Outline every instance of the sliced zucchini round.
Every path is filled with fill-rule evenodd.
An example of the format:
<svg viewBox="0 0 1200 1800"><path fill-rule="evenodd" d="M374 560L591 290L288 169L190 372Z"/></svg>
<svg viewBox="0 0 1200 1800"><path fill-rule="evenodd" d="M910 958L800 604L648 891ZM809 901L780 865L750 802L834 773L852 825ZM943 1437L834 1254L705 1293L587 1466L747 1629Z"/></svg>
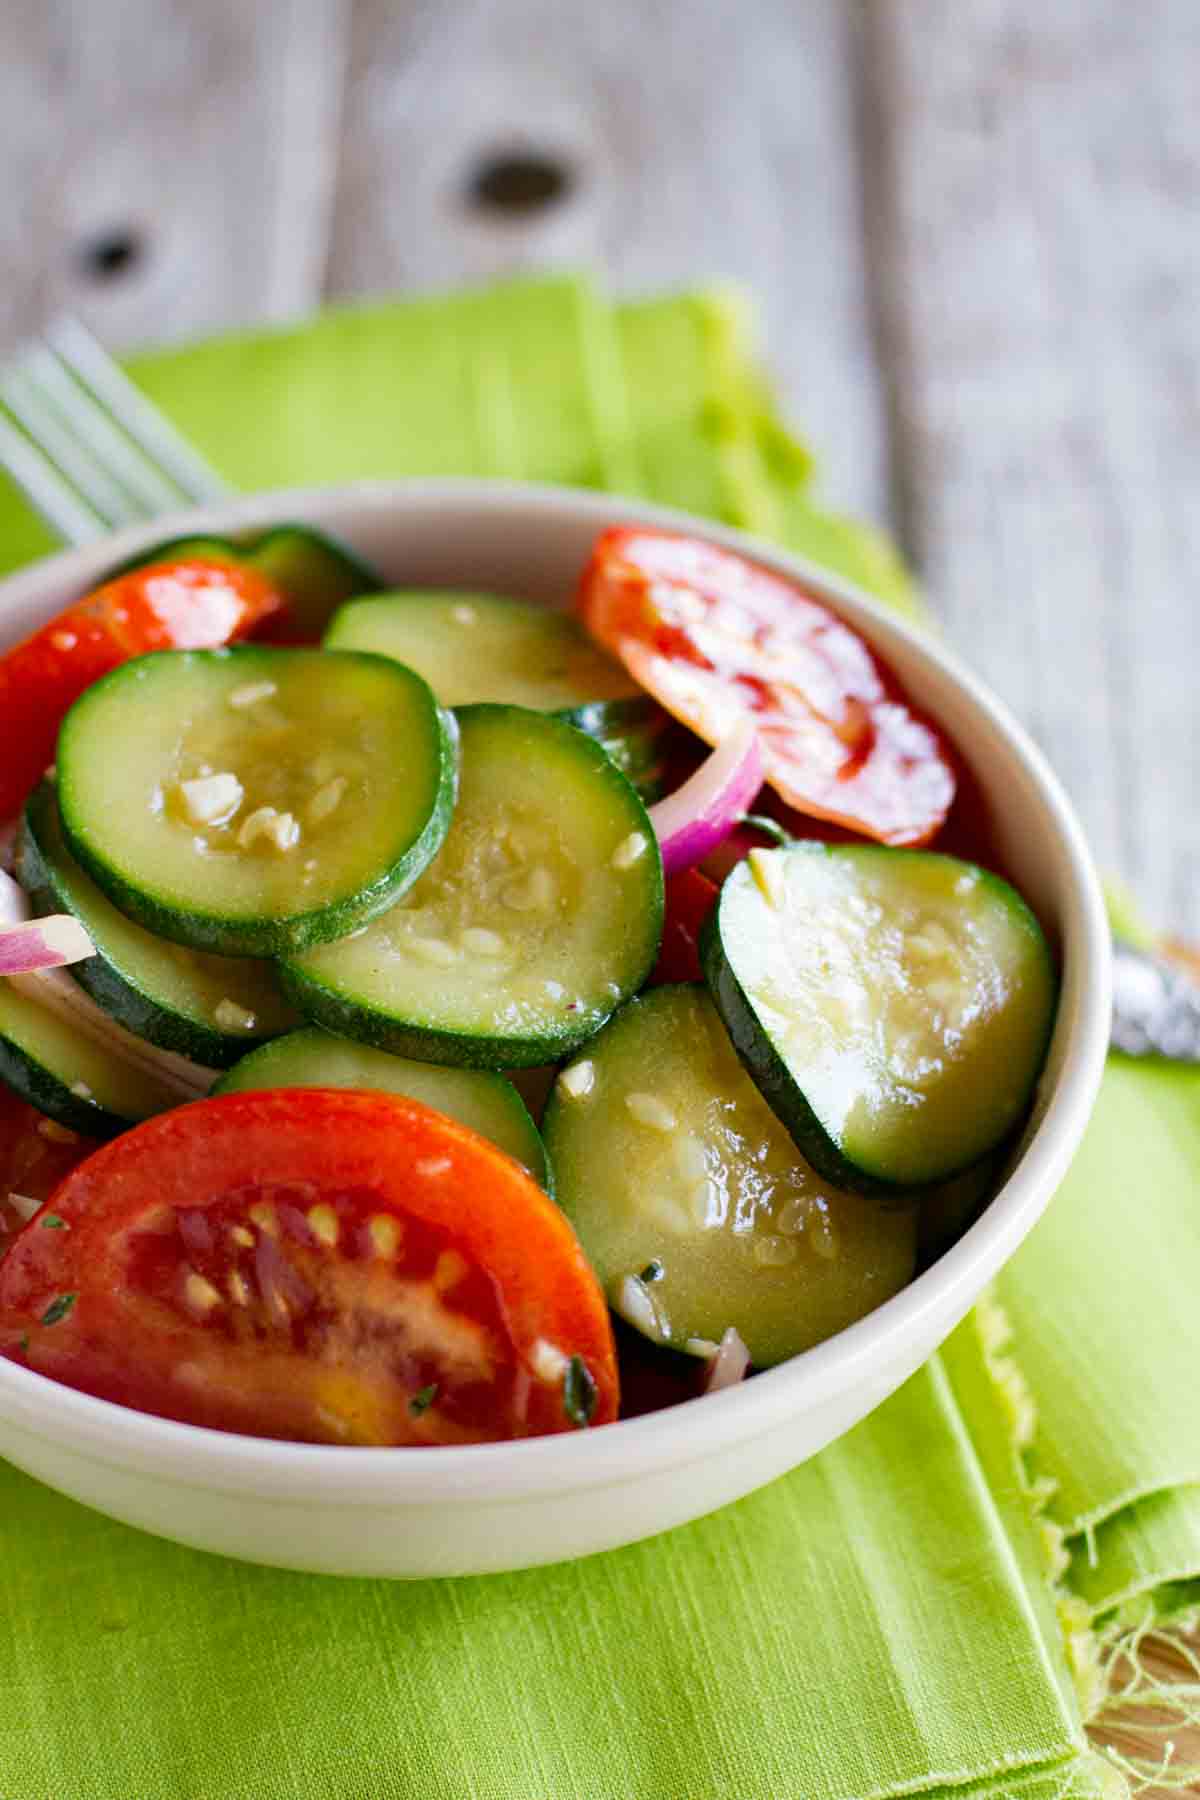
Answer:
<svg viewBox="0 0 1200 1800"><path fill-rule="evenodd" d="M741 1059L808 1159L831 1180L871 1193L941 1181L977 1161L1009 1134L1023 1115L1045 1058L1056 1006L1056 975L1046 940L1029 907L1006 882L972 864L932 852L808 843L753 853L729 875L701 937L701 962L707 982Z"/></svg>
<svg viewBox="0 0 1200 1800"><path fill-rule="evenodd" d="M143 1066L127 1062L109 1048L80 1032L76 1024L18 990L9 981L0 981L0 1079L38 1110L65 1127L98 1138L112 1137L146 1118L180 1103L179 1087Z"/></svg>
<svg viewBox="0 0 1200 1800"><path fill-rule="evenodd" d="M827 1338L895 1294L913 1275L916 1209L885 1211L859 1195L838 1191L808 1165L740 1065L710 998L699 985L657 987L630 1002L560 1074L542 1125L563 1205L616 1311L652 1340L701 1353L734 1326L759 1366L777 1363Z"/></svg>
<svg viewBox="0 0 1200 1800"><path fill-rule="evenodd" d="M119 909L148 929L190 947L226 955L272 955L341 937L385 909L418 877L441 846L454 805L456 765L452 725L419 675L384 658L361 654L241 647L227 650L155 653L129 662L91 687L69 712L59 735L58 801L68 849Z"/></svg>
<svg viewBox="0 0 1200 1800"><path fill-rule="evenodd" d="M575 617L535 603L475 592L416 591L384 594L351 601L338 610L324 639L327 648L365 650L395 658L423 675L444 705L456 707L479 702L504 703L550 712L583 708L591 703L623 702L625 711L604 714L605 729L649 716L654 705L619 663L593 642Z"/></svg>
<svg viewBox="0 0 1200 1800"><path fill-rule="evenodd" d="M360 649L391 656L422 674L445 706L488 702L510 704L556 714L599 741L644 799L658 798L663 784L663 760L673 723L663 709L633 682L621 665L593 642L575 616L526 601L470 592L396 592L355 600L339 609L325 637L326 647Z"/></svg>
<svg viewBox="0 0 1200 1800"><path fill-rule="evenodd" d="M18 874L38 913L69 911L85 925L97 952L67 971L114 1019L138 1037L211 1067L226 1068L260 1043L292 1029L299 1020L282 995L274 963L256 959L219 957L174 944L145 930L117 910L70 854L63 835L54 782L44 781L28 801L18 844Z"/></svg>
<svg viewBox="0 0 1200 1800"><path fill-rule="evenodd" d="M447 841L430 869L399 903L361 933L284 962L284 989L302 1012L331 1031L419 1060L504 1069L558 1060L594 1033L619 1004L642 985L655 959L661 935L663 897L661 859L653 828L637 795L594 740L554 717L516 707L483 705L461 708L461 794Z"/></svg>
<svg viewBox="0 0 1200 1800"><path fill-rule="evenodd" d="M390 1092L409 1097L453 1118L493 1142L520 1163L547 1192L554 1192L543 1142L515 1086L501 1075L490 1071L450 1068L408 1060L333 1036L318 1028L307 1028L283 1036L244 1057L214 1088L216 1094L254 1089L305 1087L331 1087Z"/></svg>

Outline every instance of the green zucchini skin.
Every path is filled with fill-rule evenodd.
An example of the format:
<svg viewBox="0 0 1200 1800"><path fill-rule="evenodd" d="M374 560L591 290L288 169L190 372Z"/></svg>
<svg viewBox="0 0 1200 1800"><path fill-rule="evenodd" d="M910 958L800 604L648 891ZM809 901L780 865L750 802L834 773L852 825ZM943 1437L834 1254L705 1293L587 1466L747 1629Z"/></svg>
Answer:
<svg viewBox="0 0 1200 1800"><path fill-rule="evenodd" d="M411 1062L331 1035L315 1026L285 1035L243 1057L214 1087L214 1094L266 1088L341 1087L402 1094L440 1111L482 1134L521 1164L553 1198L552 1172L542 1139L516 1087L497 1072L440 1067L426 1062Z"/></svg>
<svg viewBox="0 0 1200 1800"><path fill-rule="evenodd" d="M68 1129L105 1142L128 1130L138 1121L124 1117L79 1097L49 1068L0 1031L0 1081L43 1115Z"/></svg>
<svg viewBox="0 0 1200 1800"><path fill-rule="evenodd" d="M73 857L120 911L152 933L198 950L224 956L268 957L296 952L346 935L387 909L420 875L439 850L449 828L457 792L457 727L417 674L387 659L363 653L241 645L217 651L160 651L129 661L92 685L69 711L60 731L58 765L59 806L67 845ZM123 869L110 841L113 828L90 817L86 797L91 769L120 767L109 751L116 715L128 711L138 683L149 683L152 697L178 679L183 691L202 696L207 683L221 681L228 688L265 678L297 676L307 667L313 680L351 680L357 671L380 691L388 689L386 709L379 700L378 717L388 723L402 714L424 738L429 764L429 794L418 830L391 846L377 865L360 870L354 885L319 904L258 912L200 904L167 890L158 879Z"/></svg>
<svg viewBox="0 0 1200 1800"><path fill-rule="evenodd" d="M122 917L84 871L72 859L64 841L54 783L46 779L31 796L22 819L17 845L17 873L38 915L65 910L80 919L95 944L96 954L68 968L67 973L107 1012L135 1036L211 1068L228 1068L256 1047L299 1023L284 1001L272 964L248 959L215 958L210 971L215 991L260 1016L267 1010L267 1029L233 1034L205 1021L198 1006L188 1011L154 990L153 965L155 957L179 951ZM138 967L136 938L143 938L146 963Z"/></svg>
<svg viewBox="0 0 1200 1800"><path fill-rule="evenodd" d="M990 1124L981 1117L979 1129L958 1155L941 1165L931 1163L916 1173L898 1169L871 1153L850 1149L812 1105L804 1087L804 1070L790 1067L766 1028L727 948L724 915L733 880L750 880L745 863L731 873L700 935L699 950L702 973L739 1057L766 1100L812 1166L837 1186L900 1204L961 1175L985 1159L1011 1134L1025 1115L1048 1049L1056 1013L1057 977L1047 942L1030 908L1008 883L986 870L931 851L911 851L873 846L835 846L804 842L769 854L830 859L891 867L943 864L968 877L981 893L1004 910L1029 954L1035 1027L1017 1102L997 1106ZM763 903L763 934L776 928L771 909Z"/></svg>
<svg viewBox="0 0 1200 1800"><path fill-rule="evenodd" d="M92 1137L109 1138L191 1096L182 1095L177 1085L145 1066L135 1067L123 1058L118 1042L97 1041L73 1021L7 982L0 982L0 1079L43 1114L66 1127Z"/></svg>
<svg viewBox="0 0 1200 1800"><path fill-rule="evenodd" d="M519 1069L558 1061L588 1039L623 1001L643 984L655 961L662 931L663 895L661 860L653 828L641 800L596 741L551 715L511 706L484 703L456 709L462 734L463 794L443 855L391 914L385 915L362 940L327 947L282 963L283 990L300 1012L329 1031L414 1060L488 1069ZM525 1005L521 1023L500 1030L461 1020L468 983L445 977L448 999L440 1014L410 997L422 983L406 978L404 966L389 980L384 964L391 952L388 934L406 928L405 909L439 905L438 884L448 879L454 892L450 910L461 895L470 900L475 890L452 873L459 844L491 811L473 797L491 784L504 799L520 786L522 760L534 757L539 779L523 783L556 829L573 827L590 803L597 808L596 828L617 843L635 834L645 842L636 877L627 884L636 900L624 900L612 963L568 991L568 970L548 962L538 967L538 977L562 978L561 998L550 1005ZM580 784L565 813L545 804L567 777ZM476 920L489 920L494 896L484 892L471 904ZM567 936L575 914L558 913L560 931ZM504 995L506 1012L522 1001L509 990ZM527 958L518 973L530 982L534 978ZM515 920L505 914L504 927L520 937ZM603 858L590 875L602 880ZM518 866L514 880L528 874L528 865Z"/></svg>
<svg viewBox="0 0 1200 1800"><path fill-rule="evenodd" d="M337 608L355 596L374 593L384 585L382 576L339 539L311 526L289 522L241 539L188 535L163 541L113 570L107 579L111 580L150 564L196 558L254 568L279 589L289 605L289 622L301 637L318 642Z"/></svg>

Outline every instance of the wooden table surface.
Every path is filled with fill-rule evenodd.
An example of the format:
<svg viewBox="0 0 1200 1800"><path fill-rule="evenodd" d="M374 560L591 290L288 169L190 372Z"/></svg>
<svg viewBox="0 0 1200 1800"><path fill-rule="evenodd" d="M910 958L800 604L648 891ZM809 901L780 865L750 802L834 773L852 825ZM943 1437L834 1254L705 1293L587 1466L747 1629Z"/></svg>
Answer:
<svg viewBox="0 0 1200 1800"><path fill-rule="evenodd" d="M1101 864L1132 881L1158 923L1200 938L1200 228L1200 0L628 0L501 0L59 0L37 8L7 0L0 88L6 204L0 216L0 342L10 342L60 303L76 309L115 347L302 314L326 298L441 285L535 267L593 264L629 293L723 274L751 284L763 301L767 355L792 418L823 451L828 498L889 522L922 573L949 635L1031 728L1074 795Z"/></svg>

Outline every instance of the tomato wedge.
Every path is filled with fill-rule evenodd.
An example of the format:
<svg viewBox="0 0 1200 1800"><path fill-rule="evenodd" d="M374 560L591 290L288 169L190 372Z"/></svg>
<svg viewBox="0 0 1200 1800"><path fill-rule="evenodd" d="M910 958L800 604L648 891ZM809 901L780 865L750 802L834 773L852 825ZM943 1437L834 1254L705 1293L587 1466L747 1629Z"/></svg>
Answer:
<svg viewBox="0 0 1200 1800"><path fill-rule="evenodd" d="M273 585L252 569L198 560L144 566L110 582L56 616L50 623L0 657L0 716L4 721L5 750L0 771L0 821L16 812L54 757L58 728L68 708L94 681L131 658L153 650L215 648L245 633L283 607L283 598Z"/></svg>
<svg viewBox="0 0 1200 1800"><path fill-rule="evenodd" d="M582 579L578 606L589 632L621 660L636 680L709 744L719 744L742 715L751 714L758 723L769 784L795 809L890 845L923 845L936 834L955 796L955 770L949 749L933 725L910 707L895 680L859 635L798 585L732 553L683 534L618 526L599 536Z"/></svg>
<svg viewBox="0 0 1200 1800"><path fill-rule="evenodd" d="M415 1102L382 1093L313 1089L239 1093L201 1101L157 1117L101 1149L64 1181L0 1263L0 1353L90 1394L185 1422L268 1437L348 1445L459 1444L559 1432L617 1417L619 1376L604 1296L565 1217L516 1163L465 1127Z"/></svg>
<svg viewBox="0 0 1200 1800"><path fill-rule="evenodd" d="M98 1147L93 1139L85 1138L46 1118L0 1083L0 1258L28 1219L28 1201L44 1204L53 1190L71 1169Z"/></svg>

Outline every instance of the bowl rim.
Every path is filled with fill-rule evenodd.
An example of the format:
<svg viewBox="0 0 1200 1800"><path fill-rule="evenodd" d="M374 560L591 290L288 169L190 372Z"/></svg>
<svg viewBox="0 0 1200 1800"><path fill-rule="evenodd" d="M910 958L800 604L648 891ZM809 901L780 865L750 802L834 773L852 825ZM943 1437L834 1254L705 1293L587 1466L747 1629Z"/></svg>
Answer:
<svg viewBox="0 0 1200 1800"><path fill-rule="evenodd" d="M1026 1236L1061 1181L1083 1134L1103 1074L1110 1022L1110 938L1102 891L1074 810L1044 757L1006 707L942 644L828 568L731 526L620 494L506 481L438 478L364 481L271 490L161 516L88 545L47 556L0 581L0 647L5 642L4 617L47 591L66 600L154 542L185 535L234 532L297 518L353 540L365 514L382 526L396 510L454 514L470 511L534 528L568 516L602 526L626 522L688 531L802 582L864 632L887 660L895 648L956 688L978 723L1003 745L1052 824L1063 914L1064 977L1055 1032L1067 1034L1061 1068L1016 1169L965 1236L899 1293L835 1336L741 1385L589 1432L429 1450L298 1444L183 1424L90 1396L0 1358L0 1412L33 1438L74 1448L100 1462L212 1491L256 1494L307 1506L317 1482L323 1498L346 1504L472 1504L483 1487L491 1501L514 1501L552 1491L559 1496L670 1470L742 1443L826 1404L902 1361L904 1346L933 1332L939 1342Z"/></svg>

